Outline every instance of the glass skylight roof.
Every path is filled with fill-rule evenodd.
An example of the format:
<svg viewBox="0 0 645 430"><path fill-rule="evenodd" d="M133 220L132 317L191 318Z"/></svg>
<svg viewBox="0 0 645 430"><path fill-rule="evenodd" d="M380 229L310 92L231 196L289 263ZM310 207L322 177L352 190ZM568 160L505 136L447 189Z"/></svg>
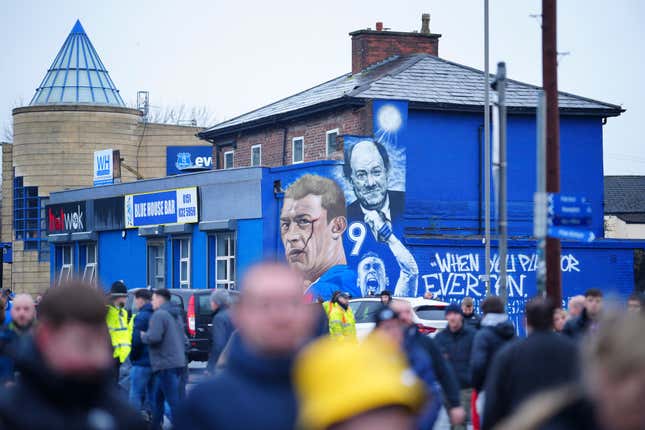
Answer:
<svg viewBox="0 0 645 430"><path fill-rule="evenodd" d="M123 100L79 21L77 20L74 26L57 55L31 101L29 105L72 104L89 104L125 106Z"/></svg>

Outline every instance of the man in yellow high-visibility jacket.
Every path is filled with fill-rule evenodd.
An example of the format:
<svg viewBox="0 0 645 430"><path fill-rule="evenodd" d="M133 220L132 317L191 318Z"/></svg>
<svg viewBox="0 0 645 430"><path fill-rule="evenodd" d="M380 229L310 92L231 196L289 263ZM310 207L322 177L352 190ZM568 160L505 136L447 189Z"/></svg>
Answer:
<svg viewBox="0 0 645 430"><path fill-rule="evenodd" d="M123 281L117 281L112 284L110 292L110 303L107 307L106 321L114 351L113 355L115 363L115 366L118 370L121 364L126 360L130 353L131 347L132 329L125 306L127 298L127 288Z"/></svg>
<svg viewBox="0 0 645 430"><path fill-rule="evenodd" d="M349 303L350 295L345 292L335 294L331 301L323 303L323 307L328 316L330 333L331 337L341 341L356 341L356 324L354 315Z"/></svg>

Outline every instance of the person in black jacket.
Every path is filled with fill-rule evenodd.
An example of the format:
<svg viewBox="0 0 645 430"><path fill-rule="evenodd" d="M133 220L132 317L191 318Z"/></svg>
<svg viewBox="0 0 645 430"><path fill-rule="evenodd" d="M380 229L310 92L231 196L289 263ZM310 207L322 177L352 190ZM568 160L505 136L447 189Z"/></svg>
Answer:
<svg viewBox="0 0 645 430"><path fill-rule="evenodd" d="M470 420L470 405L472 390L470 360L475 331L464 325L463 318L459 305L453 303L447 306L445 310L445 315L448 322L448 326L436 335L435 340L445 358L452 366L458 378L460 389L461 404L464 408L466 412L466 425ZM466 429L465 425L461 426L453 425L452 429Z"/></svg>
<svg viewBox="0 0 645 430"><path fill-rule="evenodd" d="M470 363L471 367L473 388L479 392L483 389L487 373L489 369L495 354L505 343L511 340L515 337L515 326L508 320L508 316L504 311L504 303L498 296L490 296L484 300L481 306L484 316L481 323L481 330L477 332L474 338Z"/></svg>
<svg viewBox="0 0 645 430"><path fill-rule="evenodd" d="M473 329L478 330L480 327L481 321L481 317L475 313L474 305L474 301L472 297L466 297L462 300L461 305L462 314L463 316L465 325Z"/></svg>
<svg viewBox="0 0 645 430"><path fill-rule="evenodd" d="M394 300L390 306L398 315L399 320L408 327L405 332L407 342L418 344L426 353L430 357L435 375L444 394L450 420L452 424L458 425L463 423L466 413L464 409L461 405L459 388L459 384L454 371L443 356L435 342L431 337L421 334L413 322L413 317L412 308L409 302L402 300Z"/></svg>
<svg viewBox="0 0 645 430"><path fill-rule="evenodd" d="M280 430L295 428L298 408L292 382L292 365L296 352L312 335L316 321L312 307L304 303L302 296L302 275L282 263L262 263L252 267L244 276L241 283L241 293L232 316L238 330L232 338L225 368L210 380L193 388L180 409L174 428L178 430L198 430L207 429L230 430L249 429Z"/></svg>
<svg viewBox="0 0 645 430"><path fill-rule="evenodd" d="M577 346L569 339L553 331L553 319L555 304L551 299L538 297L531 300L526 307L526 315L528 338L508 343L496 354L489 373L486 378L485 390L486 396L482 426L482 430L492 429L501 421L512 414L524 400L540 392L577 381L579 367Z"/></svg>
<svg viewBox="0 0 645 430"><path fill-rule="evenodd" d="M135 292L134 304L137 311L133 318L132 347L130 354L130 359L132 366L130 370L130 381L129 400L131 404L136 410L143 411L145 415L149 417L152 412L153 376L149 354L149 349L148 345L144 344L141 339L141 331L148 331L150 319L153 313L152 303L151 305L152 294L150 290L144 289L140 289Z"/></svg>
<svg viewBox="0 0 645 430"><path fill-rule="evenodd" d="M562 333L568 336L572 339L577 340L581 339L586 333L597 331L600 318L602 312L603 296L602 291L596 288L591 288L585 292L585 304L581 314L576 318L569 320L565 325Z"/></svg>
<svg viewBox="0 0 645 430"><path fill-rule="evenodd" d="M39 307L39 324L35 327L33 337L22 337L15 353L15 362L21 376L12 389L0 391L0 429L54 430L85 429L124 430L145 429L142 418L120 396L112 374L113 364L111 343L105 320L107 312L103 295L93 286L75 282L49 289L44 295Z"/></svg>
<svg viewBox="0 0 645 430"><path fill-rule="evenodd" d="M235 329L231 320L229 311L230 301L230 297L228 291L224 289L216 289L211 295L210 300L213 313L211 333L212 331L212 346L207 367L212 374L215 370L215 366L231 335Z"/></svg>

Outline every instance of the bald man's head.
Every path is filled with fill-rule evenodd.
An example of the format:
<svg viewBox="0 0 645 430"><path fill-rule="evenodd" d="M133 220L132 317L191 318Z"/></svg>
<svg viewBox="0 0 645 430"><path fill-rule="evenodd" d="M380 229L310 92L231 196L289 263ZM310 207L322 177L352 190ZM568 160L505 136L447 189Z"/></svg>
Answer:
<svg viewBox="0 0 645 430"><path fill-rule="evenodd" d="M398 318L406 325L413 325L413 313L411 304L409 302L402 300L396 300L396 299L391 302L389 306L398 314Z"/></svg>
<svg viewBox="0 0 645 430"><path fill-rule="evenodd" d="M28 329L33 324L36 315L35 308L35 304L31 296L27 294L17 294L14 299L11 310L11 315L13 323L20 329Z"/></svg>
<svg viewBox="0 0 645 430"><path fill-rule="evenodd" d="M240 298L233 315L236 326L245 342L260 352L267 355L287 355L293 352L309 337L313 330L314 313L312 308L306 305L303 296L303 289L304 281L300 274L285 264L266 262L251 267L242 279Z"/></svg>

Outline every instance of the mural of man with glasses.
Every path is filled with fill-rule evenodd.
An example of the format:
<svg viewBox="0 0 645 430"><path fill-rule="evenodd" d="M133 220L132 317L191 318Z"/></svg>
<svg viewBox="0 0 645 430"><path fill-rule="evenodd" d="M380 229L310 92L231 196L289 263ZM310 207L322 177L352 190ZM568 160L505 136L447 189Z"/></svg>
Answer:
<svg viewBox="0 0 645 430"><path fill-rule="evenodd" d="M319 299L330 300L333 292L337 290L350 293L354 297L360 297L361 293L357 286L356 273L348 267L343 244L343 235L347 228L346 204L343 192L335 181L317 175L305 174L288 187L285 193L283 205L280 216L280 229L282 242L284 246L286 259L290 266L302 272L308 284L304 293L311 301Z"/></svg>

